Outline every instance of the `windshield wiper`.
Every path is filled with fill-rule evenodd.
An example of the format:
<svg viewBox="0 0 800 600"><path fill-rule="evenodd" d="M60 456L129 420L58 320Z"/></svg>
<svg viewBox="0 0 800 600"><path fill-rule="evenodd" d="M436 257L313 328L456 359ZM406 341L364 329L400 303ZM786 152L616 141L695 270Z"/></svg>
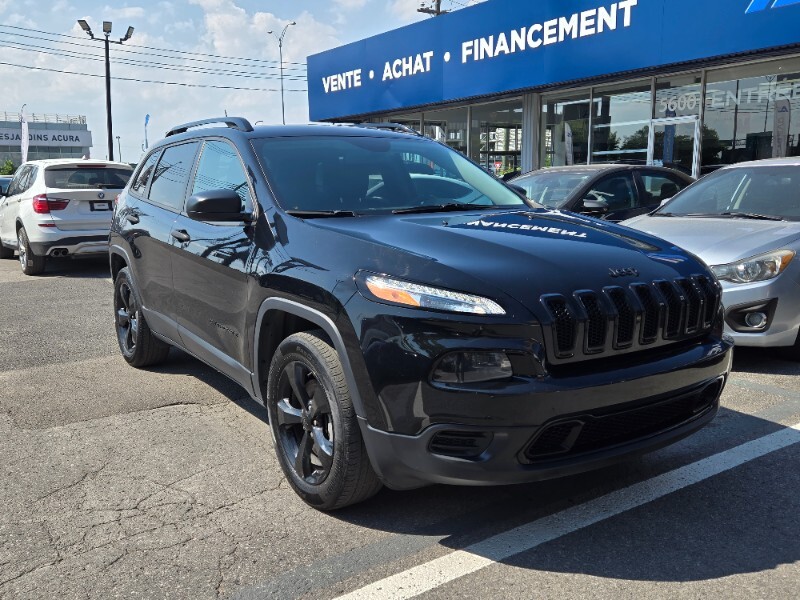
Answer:
<svg viewBox="0 0 800 600"><path fill-rule="evenodd" d="M466 211L482 209L492 209L498 207L495 205L476 204L460 203L446 203L446 204L422 206L410 207L391 210L393 214L402 214L419 213L438 212L461 211Z"/></svg>
<svg viewBox="0 0 800 600"><path fill-rule="evenodd" d="M313 218L336 217L354 217L358 215L355 212L347 210L287 210L286 213L290 215L302 218Z"/></svg>
<svg viewBox="0 0 800 600"><path fill-rule="evenodd" d="M662 212L655 212L650 214L650 216L671 217L682 217L705 218L718 218L722 216L730 217L732 213L684 213ZM733 217L738 215L741 213L733 213Z"/></svg>
<svg viewBox="0 0 800 600"><path fill-rule="evenodd" d="M729 211L725 212L719 214L723 216L728 216L734 218L743 218L760 220L779 221L785 220L781 217L770 215L758 214L760 213L742 212Z"/></svg>

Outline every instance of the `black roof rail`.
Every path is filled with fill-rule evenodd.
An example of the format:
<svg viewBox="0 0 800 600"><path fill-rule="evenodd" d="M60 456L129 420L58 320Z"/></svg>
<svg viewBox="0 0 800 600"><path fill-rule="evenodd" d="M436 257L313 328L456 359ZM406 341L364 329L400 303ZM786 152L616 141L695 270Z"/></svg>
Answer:
<svg viewBox="0 0 800 600"><path fill-rule="evenodd" d="M424 137L422 133L406 125L399 123L388 122L376 123L371 123L363 122L354 124L355 126L360 127L380 129L393 131L412 134L417 136Z"/></svg>
<svg viewBox="0 0 800 600"><path fill-rule="evenodd" d="M210 124L217 124L222 123L230 128L237 129L244 132L253 132L253 127L247 119L240 117L226 117L228 116L195 121L179 125L172 128L166 133L165 137L167 137L185 132L192 128Z"/></svg>

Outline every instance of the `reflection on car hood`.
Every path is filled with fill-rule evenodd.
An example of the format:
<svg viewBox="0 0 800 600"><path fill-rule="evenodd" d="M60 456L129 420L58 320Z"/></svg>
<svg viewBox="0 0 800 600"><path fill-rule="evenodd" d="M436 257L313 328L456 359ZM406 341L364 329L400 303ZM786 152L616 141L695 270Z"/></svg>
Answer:
<svg viewBox="0 0 800 600"><path fill-rule="evenodd" d="M631 269L639 272L642 280L666 279L701 271L698 264L684 252L658 239L609 223L561 211L535 210L514 210L510 211L482 211L429 215L378 216L331 220L315 219L314 226L362 240L373 247L364 248L361 268L405 277L412 280L448 287L466 285L462 290L493 294L492 289L501 290L529 307L536 304L541 293L571 293L577 289L600 289L608 285L623 285L635 280L630 278L615 279L609 269Z"/></svg>
<svg viewBox="0 0 800 600"><path fill-rule="evenodd" d="M661 217L644 215L624 222L622 224L662 238L695 254L711 265L729 263L765 252L786 247L800 240L800 221L764 221L749 219L731 218L683 217Z"/></svg>

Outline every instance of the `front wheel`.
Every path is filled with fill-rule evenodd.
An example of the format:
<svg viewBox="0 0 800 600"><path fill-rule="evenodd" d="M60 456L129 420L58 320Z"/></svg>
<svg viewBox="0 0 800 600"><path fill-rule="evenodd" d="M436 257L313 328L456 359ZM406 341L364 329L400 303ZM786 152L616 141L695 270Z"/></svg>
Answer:
<svg viewBox="0 0 800 600"><path fill-rule="evenodd" d="M22 272L27 275L37 275L43 272L45 268L46 257L34 254L31 249L28 237L24 227L20 227L17 233L18 241L18 254Z"/></svg>
<svg viewBox="0 0 800 600"><path fill-rule="evenodd" d="M301 332L286 338L279 346L271 362L267 384L267 408L279 463L293 489L308 505L321 510L333 510L365 500L380 491L381 485L370 464L363 441L339 356L320 332Z"/></svg>
<svg viewBox="0 0 800 600"><path fill-rule="evenodd" d="M780 348L780 355L789 360L800 361L800 332L799 330L797 338L793 346L791 346L784 348Z"/></svg>
<svg viewBox="0 0 800 600"><path fill-rule="evenodd" d="M170 349L169 345L155 337L151 331L145 319L141 308L142 304L132 281L130 273L127 267L120 270L115 279L114 286L114 300L115 324L119 346L124 358L131 366L139 368L163 362L167 357Z"/></svg>

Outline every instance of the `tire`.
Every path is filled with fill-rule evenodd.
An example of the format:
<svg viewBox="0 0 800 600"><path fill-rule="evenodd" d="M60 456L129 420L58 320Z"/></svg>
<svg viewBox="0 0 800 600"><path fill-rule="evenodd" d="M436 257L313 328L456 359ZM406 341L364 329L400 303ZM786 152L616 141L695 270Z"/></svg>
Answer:
<svg viewBox="0 0 800 600"><path fill-rule="evenodd" d="M780 356L788 360L796 361L800 361L800 330L798 336L793 346L786 347L784 348L780 348L779 352Z"/></svg>
<svg viewBox="0 0 800 600"><path fill-rule="evenodd" d="M14 249L7 248L0 243L0 259L8 259L13 258L14 253Z"/></svg>
<svg viewBox="0 0 800 600"><path fill-rule="evenodd" d="M21 268L23 273L27 275L38 275L44 271L46 263L46 257L34 254L30 246L27 234L23 226L17 231L18 241L18 251Z"/></svg>
<svg viewBox="0 0 800 600"><path fill-rule="evenodd" d="M140 368L160 363L166 359L170 349L170 345L155 337L149 328L141 309L142 304L138 292L133 284L128 267L119 270L114 282L114 298L115 326L119 347L124 358L133 367Z"/></svg>
<svg viewBox="0 0 800 600"><path fill-rule="evenodd" d="M290 335L279 346L271 362L267 382L267 408L278 460L291 486L304 502L319 510L330 511L363 501L377 493L382 487L368 459L339 356L320 332L304 332Z"/></svg>

